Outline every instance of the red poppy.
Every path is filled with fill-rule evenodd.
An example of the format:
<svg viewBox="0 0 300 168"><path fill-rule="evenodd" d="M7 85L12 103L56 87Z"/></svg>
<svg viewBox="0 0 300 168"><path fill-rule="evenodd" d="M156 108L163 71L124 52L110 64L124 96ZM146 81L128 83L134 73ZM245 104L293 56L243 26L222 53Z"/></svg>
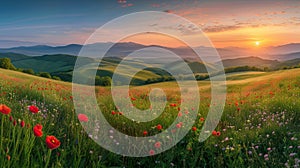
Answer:
<svg viewBox="0 0 300 168"><path fill-rule="evenodd" d="M42 128L43 128L42 125L38 124L36 124L33 128L34 135L37 137L41 137L43 135Z"/></svg>
<svg viewBox="0 0 300 168"><path fill-rule="evenodd" d="M46 139L46 144L48 148L52 150L58 148L60 145L60 141L54 136L47 136Z"/></svg>
<svg viewBox="0 0 300 168"><path fill-rule="evenodd" d="M149 133L146 131L144 131L143 134L145 136Z"/></svg>
<svg viewBox="0 0 300 168"><path fill-rule="evenodd" d="M239 104L236 100L235 105L236 106L240 105Z"/></svg>
<svg viewBox="0 0 300 168"><path fill-rule="evenodd" d="M154 150L150 150L149 153L149 155L154 155L155 153L155 151Z"/></svg>
<svg viewBox="0 0 300 168"><path fill-rule="evenodd" d="M154 148L160 148L161 147L161 143L160 142L156 142L154 146L156 147Z"/></svg>
<svg viewBox="0 0 300 168"><path fill-rule="evenodd" d="M196 131L198 129L196 127L192 127L192 131Z"/></svg>
<svg viewBox="0 0 300 168"><path fill-rule="evenodd" d="M171 103L170 105L171 107L175 107L178 106L174 103Z"/></svg>
<svg viewBox="0 0 300 168"><path fill-rule="evenodd" d="M33 105L32 105L28 107L29 111L31 111L33 113L38 113L39 112L39 108Z"/></svg>
<svg viewBox="0 0 300 168"><path fill-rule="evenodd" d="M201 123L202 122L205 120L202 116L200 119Z"/></svg>
<svg viewBox="0 0 300 168"><path fill-rule="evenodd" d="M88 122L89 119L88 118L85 114L79 114L78 117L79 121L84 122Z"/></svg>
<svg viewBox="0 0 300 168"><path fill-rule="evenodd" d="M176 124L177 129L178 128L181 128L181 124Z"/></svg>
<svg viewBox="0 0 300 168"><path fill-rule="evenodd" d="M214 130L212 133L213 136L220 136L221 134L221 132L217 131Z"/></svg>
<svg viewBox="0 0 300 168"><path fill-rule="evenodd" d="M111 114L114 115L117 113L114 111L112 111Z"/></svg>
<svg viewBox="0 0 300 168"><path fill-rule="evenodd" d="M8 106L1 104L0 105L0 111L1 113L6 115L10 113L11 111L11 110Z"/></svg>
<svg viewBox="0 0 300 168"><path fill-rule="evenodd" d="M20 124L21 127L24 127L25 126L25 122L22 120Z"/></svg>
<svg viewBox="0 0 300 168"><path fill-rule="evenodd" d="M157 130L161 130L162 129L162 125L159 124L156 126Z"/></svg>

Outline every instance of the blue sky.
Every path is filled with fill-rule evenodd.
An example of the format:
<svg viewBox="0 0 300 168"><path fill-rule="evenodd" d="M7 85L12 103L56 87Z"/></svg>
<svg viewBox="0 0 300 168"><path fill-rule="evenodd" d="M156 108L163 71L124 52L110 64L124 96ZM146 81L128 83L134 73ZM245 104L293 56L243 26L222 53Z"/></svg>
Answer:
<svg viewBox="0 0 300 168"><path fill-rule="evenodd" d="M186 18L199 25L208 35L215 44L221 46L233 46L237 42L245 42L266 41L270 45L276 45L281 43L300 42L299 38L300 34L299 28L300 22L300 1L294 0L269 0L261 1L257 0L247 1L239 1L231 0L223 1L213 0L209 1L183 0L166 0L162 1L156 0L111 0L107 1L95 0L51 0L40 1L30 0L23 1L19 0L14 1L2 0L0 3L0 34L1 40L13 40L37 42L51 44L60 44L83 43L95 29L114 18L134 12L150 10L163 11L170 12ZM269 40L275 36L281 40Z"/></svg>

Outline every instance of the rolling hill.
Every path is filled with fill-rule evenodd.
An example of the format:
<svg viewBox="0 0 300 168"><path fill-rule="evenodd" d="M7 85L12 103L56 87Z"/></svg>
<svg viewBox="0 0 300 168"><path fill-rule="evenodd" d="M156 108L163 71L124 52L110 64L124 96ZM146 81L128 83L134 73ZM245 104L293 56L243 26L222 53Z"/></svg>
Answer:
<svg viewBox="0 0 300 168"><path fill-rule="evenodd" d="M215 54L216 49L222 59L232 59L242 57L257 56L266 59L276 59L280 61L283 61L291 59L300 58L300 43L292 43L289 44L278 46L267 47L256 50L236 47L214 48L202 46L194 47L199 52L201 57L212 62L216 62L216 60L211 60L211 56ZM78 44L68 44L70 45L54 46L41 45L27 46L29 45L24 46L8 48L4 48L0 49L0 53L15 53L33 56L48 55L61 54L74 55L78 55L83 46L84 45ZM137 50L142 49L148 47L157 47L165 49L171 51L185 59L199 61L199 59L191 48L187 47L179 47L175 48L162 46L152 45L144 45L132 42L121 42L113 45L111 49L106 53L106 56L113 57L123 57ZM90 53L89 57L95 58L99 56L99 51L104 51L104 49L113 44L111 43L94 43L85 45L86 48L89 49Z"/></svg>
<svg viewBox="0 0 300 168"><path fill-rule="evenodd" d="M257 57L242 57L244 58L228 59L222 60L224 68L225 67L243 66L253 66L261 68L267 67L272 68L277 66L280 62L276 60L268 60Z"/></svg>
<svg viewBox="0 0 300 168"><path fill-rule="evenodd" d="M105 57L100 61L96 59L87 57L82 58L84 65L89 65L82 72L82 74L90 72L95 69L95 65L99 64L97 75L102 76L107 76L111 77L115 75L122 81L126 81L131 79L132 73L138 72L132 80L133 80L135 84L140 85L145 84L147 80L164 81L162 78L167 78L171 76L178 75L189 78L191 77L190 71L184 69L184 62L188 65L194 74L207 74L207 68L215 73L216 69L213 64L204 63L199 61L191 60L186 60L182 62L174 60L170 63L165 64L165 62L158 62L154 59L147 63L143 62L146 60L152 58L146 55L138 55L125 61L120 57ZM33 69L35 73L44 72L48 72L53 76L57 76L66 81L72 81L73 70L78 56L64 54L60 54L37 56L31 56L15 53L0 53L0 58L7 57L11 59L13 65L18 68L25 69ZM257 57L241 57L243 58L225 59L222 61L224 68L244 66L257 67L262 69L266 67L273 70L280 69L284 67L289 67L298 66L300 62L300 58L298 58L286 61L281 61L264 59ZM134 44L125 43L132 47L137 46ZM117 67L122 71L115 72ZM168 58L166 58L167 62L169 62ZM123 65L119 65L121 61ZM123 43L120 47L125 45ZM170 72L174 73L171 75Z"/></svg>

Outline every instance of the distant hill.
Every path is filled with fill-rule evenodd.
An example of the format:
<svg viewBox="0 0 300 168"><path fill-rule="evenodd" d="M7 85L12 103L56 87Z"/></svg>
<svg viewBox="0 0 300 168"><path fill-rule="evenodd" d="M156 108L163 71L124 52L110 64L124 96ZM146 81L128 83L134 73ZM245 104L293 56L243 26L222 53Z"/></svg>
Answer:
<svg viewBox="0 0 300 168"><path fill-rule="evenodd" d="M48 72L50 73L64 71L68 71L73 70L77 57L69 55L62 54L59 54L55 55L47 55L36 57L26 57L23 59L14 60L12 59L12 63L18 68L27 69L32 69L36 72ZM90 58L85 58L86 64L95 62L95 60ZM9 56L12 56L8 58L14 58L16 57L12 55L11 55Z"/></svg>
<svg viewBox="0 0 300 168"><path fill-rule="evenodd" d="M131 72L135 72L140 71L134 77L133 81L138 85L143 84L149 79L158 81L162 78L167 78L171 76L170 72L174 73L171 75L178 75L190 78L190 71L184 69L185 63L189 66L191 71L195 74L205 74L208 70L212 72L216 72L215 65L221 62L211 63L204 63L197 60L183 59L186 61L176 61L176 59L165 58L166 62L159 62L163 59L156 59L150 55L137 54L136 57L124 61L122 57L104 57L101 61L94 58L86 57L82 59L85 65L89 65L80 73L90 72L95 70L95 65L99 64L97 75L102 76L110 76L117 75L121 81L131 80ZM33 69L35 73L44 72L48 72L53 76L57 76L66 81L72 81L73 70L77 59L77 56L65 54L57 54L37 56L31 56L15 53L0 53L0 58L7 57L11 59L13 65L18 68L25 69ZM275 58L284 57L285 59L292 58L296 58L289 60L281 60L265 59L258 57L246 57L230 59L225 59L222 61L224 68L234 67L253 66L262 69L267 66L270 69L280 69L283 67L289 67L298 66L300 62L300 58L298 58L299 53L290 53L292 54L279 55L272 57ZM115 47L124 49L127 48L136 49L142 47L132 43L123 43ZM77 44L72 46L67 46L67 48L78 48ZM45 50L49 46L38 46L39 49L44 48ZM178 54L183 54L183 50L177 50ZM122 70L118 72L115 72L117 67ZM146 63L148 59L152 59L152 62ZM159 53L158 51L156 57L160 57ZM122 66L118 65L122 60ZM61 47L61 50L65 50L64 47Z"/></svg>
<svg viewBox="0 0 300 168"><path fill-rule="evenodd" d="M271 55L276 54L286 54L300 52L300 43L289 43L291 44L287 44L278 46L268 47L267 50Z"/></svg>
<svg viewBox="0 0 300 168"><path fill-rule="evenodd" d="M12 62L13 61L16 61L30 58L32 57L23 54L11 53L0 53L0 58L10 58Z"/></svg>
<svg viewBox="0 0 300 168"><path fill-rule="evenodd" d="M73 44L69 44L71 45L53 47L51 46L44 45L28 46L15 47L6 49L0 49L1 54L2 53L6 53L7 52L23 54L28 55L35 56L55 54L61 54L76 55L78 54L82 46L81 45Z"/></svg>
<svg viewBox="0 0 300 168"><path fill-rule="evenodd" d="M34 42L28 41L12 40L5 40L1 39L0 42L0 48L10 48L14 47L27 46L32 46L45 44L47 43ZM50 45L54 45L56 44L48 43L46 44Z"/></svg>
<svg viewBox="0 0 300 168"><path fill-rule="evenodd" d="M282 62L277 65L276 64L276 68L291 67L295 66L299 66L300 64L300 58L295 58L297 59L294 59Z"/></svg>
<svg viewBox="0 0 300 168"><path fill-rule="evenodd" d="M279 61L275 60L270 60L264 59L257 57L242 57L244 58L228 59L222 60L224 68L225 67L243 66L253 66L261 68L268 67L274 67L280 63Z"/></svg>
<svg viewBox="0 0 300 168"><path fill-rule="evenodd" d="M242 57L246 57L255 56L260 57L265 59L269 59L288 60L287 57L292 57L288 59L300 58L300 43L293 43L289 44L263 48L263 47L258 50L237 47L215 48L201 46L195 47L200 56L203 60L202 61L214 62L219 61L212 57L215 53L216 49L222 59L230 59ZM0 49L0 53L15 53L33 56L48 55L61 54L74 55L78 55L83 46L79 44L68 44L70 45L58 46L37 45L33 46L24 46L8 48L4 48ZM136 43L130 42L123 42L114 44L112 48L106 53L106 56L111 57L123 57L135 51L142 49L146 47L159 47L171 51L185 59L193 61L201 61L200 59L190 47L179 47L175 48L153 45L148 46ZM88 57L99 58L99 51L102 51L114 43L95 43L93 44L87 44L84 48L89 49L89 53Z"/></svg>
<svg viewBox="0 0 300 168"><path fill-rule="evenodd" d="M285 61L295 59L300 58L300 52L296 52L296 53L283 54L279 54L271 55L267 58L269 59L275 59L281 61Z"/></svg>

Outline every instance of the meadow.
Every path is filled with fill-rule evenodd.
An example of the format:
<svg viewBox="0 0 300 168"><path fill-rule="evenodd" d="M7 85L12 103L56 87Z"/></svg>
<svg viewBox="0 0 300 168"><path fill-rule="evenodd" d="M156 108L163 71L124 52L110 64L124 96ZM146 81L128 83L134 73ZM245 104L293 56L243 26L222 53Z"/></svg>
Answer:
<svg viewBox="0 0 300 168"><path fill-rule="evenodd" d="M138 158L121 156L105 150L93 141L90 137L95 135L86 134L80 122L87 123L94 119L75 113L72 94L72 84L70 83L37 77L14 71L0 69L0 113L1 124L0 141L0 167L134 167L299 167L300 155L300 69L294 69L270 72L248 72L228 74L227 79L227 96L225 109L221 120L215 130L206 141L199 143L198 138L210 106L210 81L199 81L201 100L197 118L194 125L186 136L175 147L162 153L147 157ZM128 121L114 105L110 93L110 88L97 86L95 90L99 106L107 120L116 129L129 135L142 136L155 135L169 126L175 117L189 115L189 111L179 108L181 101L176 82L172 81L141 86L130 87L131 102L139 109L146 109L150 107L148 93L152 88L161 88L166 92L168 104L161 116L155 120L142 124ZM184 123L180 123L176 129L184 128ZM153 144L153 153L160 145ZM53 136L57 138L49 140L48 136ZM41 124L42 128L35 126ZM101 122L98 127L101 129Z"/></svg>

